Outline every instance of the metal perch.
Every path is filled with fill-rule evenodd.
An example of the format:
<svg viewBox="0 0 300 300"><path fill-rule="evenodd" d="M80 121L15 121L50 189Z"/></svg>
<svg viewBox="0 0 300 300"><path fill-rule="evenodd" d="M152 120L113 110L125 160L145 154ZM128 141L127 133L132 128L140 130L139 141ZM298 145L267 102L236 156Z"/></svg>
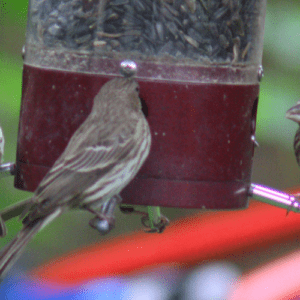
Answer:
<svg viewBox="0 0 300 300"><path fill-rule="evenodd" d="M253 197L255 199L269 204L275 206L286 209L289 211L292 211L297 213L300 212L300 207L299 198L290 194L280 191L264 186L252 183L250 187L249 192L249 196Z"/></svg>
<svg viewBox="0 0 300 300"><path fill-rule="evenodd" d="M249 196L259 201L275 206L286 209L297 213L300 212L300 199L296 196L265 186L254 183L251 183L249 190ZM0 180L9 176L15 176L15 163L6 163L0 165ZM10 218L9 214L16 209L18 212L13 212L10 216L14 216L19 213L22 208L20 208L20 203L18 203L14 210L14 205L8 208L9 212L7 217ZM151 205L150 208L149 215L151 215L155 212L153 218L157 217L157 212L159 216L160 214L153 208L151 211Z"/></svg>
<svg viewBox="0 0 300 300"><path fill-rule="evenodd" d="M1 164L0 167L0 179L2 179L6 177L15 175L15 164L13 163L4 163L6 164Z"/></svg>

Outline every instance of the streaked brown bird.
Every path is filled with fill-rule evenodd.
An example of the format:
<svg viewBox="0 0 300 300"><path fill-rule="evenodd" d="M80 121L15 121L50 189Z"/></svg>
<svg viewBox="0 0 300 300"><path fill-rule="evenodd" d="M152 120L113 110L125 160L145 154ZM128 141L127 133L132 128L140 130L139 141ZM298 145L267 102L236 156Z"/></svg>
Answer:
<svg viewBox="0 0 300 300"><path fill-rule="evenodd" d="M294 150L297 162L300 167L300 99L296 104L296 105L290 108L286 113L286 118L290 119L290 120L294 121L299 124L299 127L297 131L296 132L294 140Z"/></svg>
<svg viewBox="0 0 300 300"><path fill-rule="evenodd" d="M121 200L119 193L134 177L149 154L151 139L150 129L146 119L142 112L138 84L133 78L117 78L105 83L95 98L91 113L73 135L64 151L44 178L34 193L33 197L27 202L23 221L23 227L19 233L4 249L0 255L0 277L3 277L20 255L22 251L35 234L61 214L73 208L85 209L96 215L95 219L91 221L91 226L96 227L101 231L101 220L107 220L110 226L114 223L114 208ZM2 232L5 236L5 225L2 219Z"/></svg>

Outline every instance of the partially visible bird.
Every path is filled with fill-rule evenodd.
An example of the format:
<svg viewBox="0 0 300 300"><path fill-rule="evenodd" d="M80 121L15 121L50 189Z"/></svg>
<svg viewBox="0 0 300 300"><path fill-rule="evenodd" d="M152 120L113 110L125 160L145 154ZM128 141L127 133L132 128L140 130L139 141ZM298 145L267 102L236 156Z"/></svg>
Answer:
<svg viewBox="0 0 300 300"><path fill-rule="evenodd" d="M142 112L138 84L133 78L116 78L106 83L95 97L92 111L84 122L73 135L64 151L51 168L35 191L33 197L22 206L22 202L15 207L24 210L23 227L15 239L8 244L0 254L0 277L3 277L20 255L24 248L35 234L61 214L73 208L86 209L97 216L91 221L91 225L101 231L103 230L100 220L107 220L110 228L114 221L114 208L121 200L119 194L122 190L134 177L148 156L151 142L151 136L148 123ZM4 223L2 220L2 234L6 232ZM7 209L6 218L9 213Z"/></svg>
<svg viewBox="0 0 300 300"><path fill-rule="evenodd" d="M294 121L300 125L300 103L300 99L297 103L286 112L286 118L290 119L290 120ZM300 167L300 126L296 132L294 140L294 150L297 162Z"/></svg>
<svg viewBox="0 0 300 300"><path fill-rule="evenodd" d="M1 126L0 129L0 162L1 164L4 152L4 144L5 144L3 132Z"/></svg>

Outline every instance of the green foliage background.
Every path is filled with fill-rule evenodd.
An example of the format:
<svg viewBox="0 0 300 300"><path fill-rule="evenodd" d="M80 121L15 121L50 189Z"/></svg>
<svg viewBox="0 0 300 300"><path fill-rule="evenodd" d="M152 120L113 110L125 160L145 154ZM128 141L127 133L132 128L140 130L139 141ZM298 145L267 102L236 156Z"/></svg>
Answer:
<svg viewBox="0 0 300 300"><path fill-rule="evenodd" d="M300 74L300 1L284 1L274 0L268 2L265 29L265 36L263 62L265 76L262 80L258 111L257 128L257 139L260 145L256 152L253 170L253 181L270 185L276 188L284 188L295 185L299 182L299 172L293 155L292 144L297 125L285 119L285 113L300 97L300 86L299 82ZM21 95L22 67L21 49L25 41L25 34L28 2L16 0L0 0L0 123L5 133L6 143L4 162L15 161L18 123ZM44 230L31 244L31 251L35 251L32 266L46 259L86 244L96 241L100 242L110 238L114 235L123 233L139 227L137 218L119 215L116 229L113 234L104 239L86 225L90 217L82 212L75 212L65 216ZM30 196L30 193L19 191L13 188L13 179L9 178L0 181L0 208ZM1 246L8 242L20 227L18 220L13 220L8 223L9 229L9 236L0 242ZM172 218L193 212L192 210L164 209L165 213Z"/></svg>

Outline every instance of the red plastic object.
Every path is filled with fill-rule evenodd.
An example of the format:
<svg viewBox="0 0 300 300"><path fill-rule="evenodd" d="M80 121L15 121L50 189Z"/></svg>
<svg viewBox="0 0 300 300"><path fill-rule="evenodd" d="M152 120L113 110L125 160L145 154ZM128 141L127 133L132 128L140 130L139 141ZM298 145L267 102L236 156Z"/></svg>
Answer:
<svg viewBox="0 0 300 300"><path fill-rule="evenodd" d="M172 222L162 234L148 234L141 232L118 237L99 245L93 245L72 253L67 254L32 271L34 277L50 282L65 285L76 285L92 279L111 276L131 274L156 266L168 264L174 264L185 268L189 265L194 265L200 262L212 259L224 259L230 255L247 253L252 252L276 243L293 239L299 235L300 229L300 220L299 215L292 212L287 215L285 210L253 201L247 210L220 212L202 214L189 217Z"/></svg>
<svg viewBox="0 0 300 300"><path fill-rule="evenodd" d="M252 160L254 148L251 137L255 132L255 122L259 85L201 84L171 81L147 80L140 80L140 95L146 104L148 117L153 139L153 143L149 157L138 175L122 194L125 203L189 208L232 209L247 207L248 202L247 194L250 181ZM43 177L63 151L73 133L89 114L93 100L100 88L110 77L84 73L76 73L45 69L24 65L23 80L23 91L17 154L17 175L15 179L15 187L33 192ZM217 67L213 72L219 72Z"/></svg>
<svg viewBox="0 0 300 300"><path fill-rule="evenodd" d="M242 276L234 288L232 294L226 299L231 300L251 300L255 299L272 300L299 300L300 296L300 253L299 251L280 258L265 265L261 266Z"/></svg>

